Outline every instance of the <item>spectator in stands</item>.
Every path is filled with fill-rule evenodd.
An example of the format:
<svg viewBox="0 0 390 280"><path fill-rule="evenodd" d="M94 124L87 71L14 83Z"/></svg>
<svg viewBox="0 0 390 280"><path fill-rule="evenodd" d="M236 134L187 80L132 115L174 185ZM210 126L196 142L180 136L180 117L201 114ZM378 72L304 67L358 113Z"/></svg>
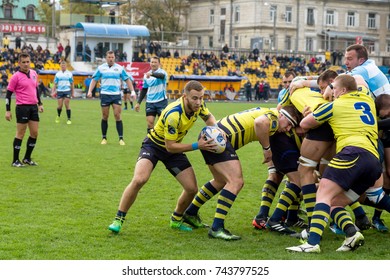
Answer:
<svg viewBox="0 0 390 280"><path fill-rule="evenodd" d="M263 85L264 87L263 81L261 84L260 81L257 81L254 86L255 95L255 99L256 101L260 100L261 94L262 91L263 93Z"/></svg>
<svg viewBox="0 0 390 280"><path fill-rule="evenodd" d="M264 82L263 90L264 90L264 100L267 104L269 98L270 90L270 85L266 79Z"/></svg>
<svg viewBox="0 0 390 280"><path fill-rule="evenodd" d="M153 41L151 41L148 46L148 50L150 55L156 54L155 53L155 46Z"/></svg>
<svg viewBox="0 0 390 280"><path fill-rule="evenodd" d="M337 55L338 53L335 49L333 52L332 50L331 56L332 60L332 64L335 65L336 65L337 61Z"/></svg>
<svg viewBox="0 0 390 280"><path fill-rule="evenodd" d="M97 45L94 47L94 51L95 59L97 58L101 58L101 54L100 54L98 46Z"/></svg>
<svg viewBox="0 0 390 280"><path fill-rule="evenodd" d="M82 58L83 52L83 47L82 42L78 42L76 48L76 53L77 57L81 56Z"/></svg>
<svg viewBox="0 0 390 280"><path fill-rule="evenodd" d="M240 64L246 64L247 62L247 56L244 54L243 53L240 57Z"/></svg>
<svg viewBox="0 0 390 280"><path fill-rule="evenodd" d="M71 51L71 46L70 48L69 42L65 48L65 57L64 59L66 62L69 56Z"/></svg>
<svg viewBox="0 0 390 280"><path fill-rule="evenodd" d="M2 71L1 80L1 88L6 88L8 85L8 76L5 70Z"/></svg>
<svg viewBox="0 0 390 280"><path fill-rule="evenodd" d="M199 74L199 70L198 66L194 66L193 71L193 75L199 75L200 73Z"/></svg>
<svg viewBox="0 0 390 280"><path fill-rule="evenodd" d="M242 75L241 71L239 67L237 67L233 74L235 75L233 76L236 76L241 77Z"/></svg>
<svg viewBox="0 0 390 280"><path fill-rule="evenodd" d="M86 44L85 49L86 56L85 59L86 61L91 62L91 50L89 46L87 45L89 44Z"/></svg>
<svg viewBox="0 0 390 280"><path fill-rule="evenodd" d="M45 60L49 59L51 54L50 49L49 51L48 47L43 51L45 58Z"/></svg>
<svg viewBox="0 0 390 280"><path fill-rule="evenodd" d="M180 56L178 50L175 50L174 54L174 58L179 58Z"/></svg>
<svg viewBox="0 0 390 280"><path fill-rule="evenodd" d="M183 61L182 61L179 68L179 72L186 72L187 70L185 66L186 66L185 62Z"/></svg>
<svg viewBox="0 0 390 280"><path fill-rule="evenodd" d="M222 49L222 52L221 59L226 59L228 56L229 52L229 48L227 44L225 44Z"/></svg>
<svg viewBox="0 0 390 280"><path fill-rule="evenodd" d="M210 60L206 60L206 65L205 63L206 69L207 72L211 72L213 69L213 65Z"/></svg>
<svg viewBox="0 0 390 280"><path fill-rule="evenodd" d="M277 79L281 78L281 73L279 68L276 68L274 72L273 73L273 77Z"/></svg>
<svg viewBox="0 0 390 280"><path fill-rule="evenodd" d="M62 54L62 53L64 50L64 49L61 43L59 43L57 47L57 53L59 58L61 58Z"/></svg>
<svg viewBox="0 0 390 280"><path fill-rule="evenodd" d="M111 22L111 24L115 24L115 10L113 9L111 9L109 13L110 18Z"/></svg>
<svg viewBox="0 0 390 280"><path fill-rule="evenodd" d="M7 36L7 35L3 37L2 44L3 44L3 48L8 49L9 49L9 46L10 40Z"/></svg>
<svg viewBox="0 0 390 280"><path fill-rule="evenodd" d="M35 69L38 70L43 70L44 69L44 65L42 61L43 60L38 60L35 64Z"/></svg>
<svg viewBox="0 0 390 280"><path fill-rule="evenodd" d="M15 39L15 47L16 49L20 49L21 47L21 37L19 36L18 35Z"/></svg>
<svg viewBox="0 0 390 280"><path fill-rule="evenodd" d="M155 53L158 57L160 55L162 47L161 46L159 42L156 42L154 43L155 47Z"/></svg>
<svg viewBox="0 0 390 280"><path fill-rule="evenodd" d="M42 49L41 45L38 45L36 49L37 52L40 53L41 53L43 49Z"/></svg>
<svg viewBox="0 0 390 280"><path fill-rule="evenodd" d="M253 50L253 52L252 50L254 60L257 61L259 57L259 48L258 50L257 45Z"/></svg>
<svg viewBox="0 0 390 280"><path fill-rule="evenodd" d="M248 80L244 85L244 87L246 98L248 102L252 102L252 85L250 81Z"/></svg>

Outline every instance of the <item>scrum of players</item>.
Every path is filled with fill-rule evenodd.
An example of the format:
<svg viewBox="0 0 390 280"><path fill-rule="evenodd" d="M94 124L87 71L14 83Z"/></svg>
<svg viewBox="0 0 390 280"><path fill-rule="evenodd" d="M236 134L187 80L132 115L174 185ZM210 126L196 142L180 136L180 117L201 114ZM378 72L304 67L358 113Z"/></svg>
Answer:
<svg viewBox="0 0 390 280"><path fill-rule="evenodd" d="M276 110L270 109L259 116L253 117L254 123L252 127L244 120L237 119L243 112L226 117L217 123L233 147L232 153L239 148L251 141L259 141L264 151L264 161L268 166L269 175L264 185L259 213L254 218L252 224L256 229L266 229L299 238L302 244L286 248L287 251L309 253L321 253L320 242L329 220L331 230L337 234L345 234L345 239L338 251L352 251L364 244L363 231L372 227L381 232L387 232L388 228L380 217L383 210L390 212L390 202L388 181L390 157L390 143L387 139L387 132L390 126L382 119L390 116L390 86L387 78L368 56L367 49L361 45L352 45L345 50L345 64L349 72L340 75L332 70L327 70L317 77L295 77L285 89ZM237 240L241 237L232 234L221 225L222 230L214 227L216 220L225 218L235 198L243 185L243 179L239 182L221 181L214 167L210 169L214 178L202 187L187 211L199 219L198 211L201 206L222 189L234 189L228 205L218 200L214 222L209 232L209 236L226 240ZM284 177L287 177L285 186L279 197L273 213L268 215L278 188ZM280 115L290 121L290 126L283 130L279 129L272 131L272 127L278 126L281 120ZM301 202L305 206L308 224L298 216ZM371 222L361 204L375 208ZM210 152L202 154L210 168L217 161L210 161ZM261 118L268 121L261 128L255 123ZM239 185L236 190L230 186L233 182ZM252 133L256 136L251 139L244 136ZM353 211L354 219L349 215L348 208ZM300 228L301 232L296 232L291 228Z"/></svg>
<svg viewBox="0 0 390 280"><path fill-rule="evenodd" d="M288 104L293 105L304 117L295 131L304 138L299 146L300 154L296 170L288 173L279 174L277 165L268 169L279 176L269 176L262 192L262 206L252 223L255 228L268 229L300 238L302 245L285 248L289 251L308 253L320 253L320 240L329 219L332 231L346 236L344 242L336 251L352 251L365 243L362 231L372 227L381 232L385 232L389 230L380 218L383 210L390 211L389 187L383 184L388 182L388 168L386 158L389 146L387 142L387 128L384 121L376 120L388 117L390 90L388 79L368 56L366 48L361 45L352 45L346 49L345 64L349 72L339 75L331 70L327 70L317 77L298 77L293 80L278 104L278 108ZM308 225L299 219L289 223L289 209L296 211L292 205L302 197L306 209ZM283 175L287 176L288 180L285 188L282 192L273 214L268 218L268 211ZM375 207L374 215L370 221L360 203ZM372 166L367 166L368 159L364 164L357 162L362 158L362 154L370 156L374 155ZM354 214L355 222L349 215L345 208L348 204ZM302 232L296 233L288 226L303 228ZM299 173L299 179L288 176L296 171ZM369 169L375 176L369 179L366 173Z"/></svg>

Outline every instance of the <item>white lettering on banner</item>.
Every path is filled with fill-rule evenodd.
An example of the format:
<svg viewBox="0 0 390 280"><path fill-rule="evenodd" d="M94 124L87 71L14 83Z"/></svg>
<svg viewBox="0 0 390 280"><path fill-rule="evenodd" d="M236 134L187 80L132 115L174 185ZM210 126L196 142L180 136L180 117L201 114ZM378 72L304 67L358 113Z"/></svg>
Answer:
<svg viewBox="0 0 390 280"><path fill-rule="evenodd" d="M44 33L47 31L46 30L45 26L34 25L30 25L12 24L0 24L0 31L3 32L19 32L34 33L38 34L39 33Z"/></svg>

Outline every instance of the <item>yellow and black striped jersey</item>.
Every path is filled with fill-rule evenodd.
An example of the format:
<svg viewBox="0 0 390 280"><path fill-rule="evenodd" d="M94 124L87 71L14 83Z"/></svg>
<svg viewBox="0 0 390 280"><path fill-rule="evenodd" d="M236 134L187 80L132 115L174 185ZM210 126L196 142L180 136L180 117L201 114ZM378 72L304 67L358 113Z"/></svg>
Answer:
<svg viewBox="0 0 390 280"><path fill-rule="evenodd" d="M218 121L220 127L222 127L226 134L232 145L236 150L249 143L253 141L259 141L255 133L254 122L257 117L264 115L270 120L269 134L272 135L278 130L279 126L278 118L279 112L275 109L257 107L227 116Z"/></svg>
<svg viewBox="0 0 390 280"><path fill-rule="evenodd" d="M165 148L165 140L173 140L177 142L181 142L187 133L189 129L193 126L196 120L200 117L205 121L210 113L203 100L199 110L191 115L186 114L184 107L184 102L183 97L171 103L162 111L161 115L155 125L153 129L149 132L148 137L155 143L160 146Z"/></svg>
<svg viewBox="0 0 390 280"><path fill-rule="evenodd" d="M300 113L302 113L305 106L311 107L310 108L312 112L322 104L330 102L323 98L322 94L316 91L312 91L310 88L306 87L295 90L292 95L288 90L279 104L283 106L290 105L292 104Z"/></svg>
<svg viewBox="0 0 390 280"><path fill-rule="evenodd" d="M332 128L337 141L336 152L340 151L347 146L354 146L366 149L379 158L377 147L378 133L377 126L375 105L373 99L363 91L356 91L342 95L331 103L324 104L314 111L313 115L316 120L321 123L328 121Z"/></svg>

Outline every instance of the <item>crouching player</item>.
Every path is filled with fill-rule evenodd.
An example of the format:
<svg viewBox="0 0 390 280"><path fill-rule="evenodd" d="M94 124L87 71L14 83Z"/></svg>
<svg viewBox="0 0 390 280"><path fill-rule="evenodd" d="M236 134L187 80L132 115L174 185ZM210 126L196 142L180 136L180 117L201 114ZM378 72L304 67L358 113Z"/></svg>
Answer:
<svg viewBox="0 0 390 280"><path fill-rule="evenodd" d="M263 148L264 158L264 163L271 161L272 154L269 137L278 132L283 133L289 131L298 124L298 113L293 106L286 106L279 111L266 108L255 108L228 116L218 121L218 127L222 129L225 133L227 138L226 148L224 152L220 154L213 153L205 150L201 151L204 158L214 178L203 185L186 211L183 220L195 227L201 227L202 224L198 214L200 207L219 192L213 223L208 233L210 237L226 240L238 240L242 237L230 233L225 227L225 219L237 196L244 184L241 165L236 150L253 141L258 141Z"/></svg>

